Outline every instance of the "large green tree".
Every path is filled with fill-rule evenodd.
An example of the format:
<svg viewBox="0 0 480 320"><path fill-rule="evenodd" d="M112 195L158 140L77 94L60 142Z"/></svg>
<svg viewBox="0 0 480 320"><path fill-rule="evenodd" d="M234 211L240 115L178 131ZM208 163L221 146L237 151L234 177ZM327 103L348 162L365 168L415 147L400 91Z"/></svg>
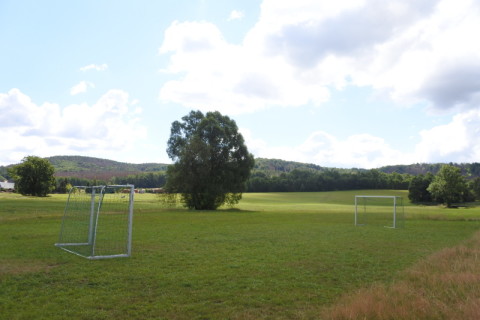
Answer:
<svg viewBox="0 0 480 320"><path fill-rule="evenodd" d="M472 196L474 197L474 200L480 200L480 177L477 177L475 178L469 182L469 185L472 192Z"/></svg>
<svg viewBox="0 0 480 320"><path fill-rule="evenodd" d="M173 122L171 128L171 135L168 141L167 153L175 163L168 168L166 188L168 192L181 193L184 204L189 208L200 210L213 210L224 204L234 204L238 202L246 187L246 182L254 165L254 158L249 152L234 120L217 112L209 112L205 114L199 111L192 111L186 116L182 117L182 121Z"/></svg>
<svg viewBox="0 0 480 320"><path fill-rule="evenodd" d="M430 172L425 175L421 174L414 177L411 180L408 188L409 194L408 192L408 197L411 201L415 203L424 202L431 202L432 198L431 194L427 190L432 182L434 177Z"/></svg>
<svg viewBox="0 0 480 320"><path fill-rule="evenodd" d="M443 165L433 179L433 180L427 189L430 193L435 201L442 202L449 207L456 202L463 202L468 196L468 191L466 179L462 176L460 168L450 165Z"/></svg>
<svg viewBox="0 0 480 320"><path fill-rule="evenodd" d="M47 159L34 156L28 156L23 159L21 164L14 166L10 169L10 174L14 177L16 190L23 195L41 196L45 196L55 189L56 183L54 176L54 168Z"/></svg>

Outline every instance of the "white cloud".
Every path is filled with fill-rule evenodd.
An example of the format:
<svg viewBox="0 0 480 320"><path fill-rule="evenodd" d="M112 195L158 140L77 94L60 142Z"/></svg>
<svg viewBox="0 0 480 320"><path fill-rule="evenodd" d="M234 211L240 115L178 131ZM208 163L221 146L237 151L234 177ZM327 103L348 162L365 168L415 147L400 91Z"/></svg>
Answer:
<svg viewBox="0 0 480 320"><path fill-rule="evenodd" d="M38 110L37 106L33 103L29 97L23 94L17 89L12 89L6 94L0 93L0 128L12 128L33 125Z"/></svg>
<svg viewBox="0 0 480 320"><path fill-rule="evenodd" d="M376 46L370 59L371 63L365 68L353 76L355 80L362 84L371 85L377 88L390 90L392 98L404 102L425 100L435 109L452 109L459 106L465 108L477 107L472 102L478 101L480 90L476 78L480 73L480 44L473 40L480 29L480 8L478 2L463 0L457 1L445 0L438 2L431 14L423 16L415 22L404 27L402 32Z"/></svg>
<svg viewBox="0 0 480 320"><path fill-rule="evenodd" d="M323 131L317 131L310 134L303 143L295 147L272 147L266 142L253 136L250 130L242 128L241 132L249 149L256 157L277 158L286 160L313 163L328 167L344 167L375 168L388 165L419 163L443 163L454 162L465 163L478 162L480 158L480 109L475 109L456 114L449 123L422 130L419 134L420 141L412 148L413 152L404 152L396 149L388 144L383 138L367 134L357 134L341 139Z"/></svg>
<svg viewBox="0 0 480 320"><path fill-rule="evenodd" d="M170 63L166 71L178 77L167 82L161 89L160 98L167 102L175 102L192 108L213 109L231 113L248 112L274 106L292 107L313 103L320 104L329 98L328 87L341 88L347 84L372 87L387 93L393 100L404 103L427 101L432 108L445 109L460 107L465 109L480 101L480 54L480 42L475 40L480 29L480 3L473 0L396 0L392 1L374 0L328 1L305 0L293 1L266 0L262 2L260 20L246 35L242 45L229 44L215 25L207 22L174 22L166 31L160 54L170 54Z"/></svg>
<svg viewBox="0 0 480 320"><path fill-rule="evenodd" d="M236 20L240 20L244 18L244 12L237 10L232 10L227 20L229 21Z"/></svg>
<svg viewBox="0 0 480 320"><path fill-rule="evenodd" d="M88 88L93 88L95 87L93 83L85 81L81 81L81 82L77 84L70 89L70 94L72 95L76 95L80 93L84 93L86 92Z"/></svg>
<svg viewBox="0 0 480 320"><path fill-rule="evenodd" d="M269 147L266 142L247 135L253 152L258 156L312 162L322 165L369 167L400 163L450 161L478 161L480 154L479 126L480 90L480 42L476 40L480 27L480 2L473 0L394 0L390 1L376 0L319 1L315 0L263 0L259 20L247 34L240 46L229 43L216 25L206 22L175 22L166 30L160 53L169 56L169 64L163 71L173 76L160 90L160 100L206 111L214 109L229 114L254 112L260 109L279 107L290 108L305 105L320 105L329 99L331 87L340 90L346 86L370 87L399 104L408 106L420 102L435 111L451 110L458 113L449 124L428 129L419 133L420 142L414 147L415 151L404 155L382 138L369 134L359 134L340 139L322 131L315 132L299 147Z"/></svg>
<svg viewBox="0 0 480 320"><path fill-rule="evenodd" d="M124 151L130 149L138 140L146 137L146 129L140 124L136 114L140 109L130 110L131 105L128 94L121 90L111 90L106 93L93 105L83 104L74 104L63 107L52 103L36 104L26 95L17 89L12 89L6 94L0 94L0 125L3 129L2 134L3 142L0 146L0 164L8 164L20 161L24 156L29 155L47 156L63 154L76 154L89 155L101 157L116 151Z"/></svg>
<svg viewBox="0 0 480 320"><path fill-rule="evenodd" d="M366 168L374 168L391 164L410 163L411 158L392 148L382 138L373 136L368 134L359 134L350 136L345 139L339 139L329 133L321 131L314 132L307 137L303 143L295 147L288 147L284 146L276 147L269 147L265 141L253 137L252 132L246 129L241 129L242 134L250 151L257 157L272 158L309 163L313 163L327 167L340 167L349 168L353 167Z"/></svg>
<svg viewBox="0 0 480 320"><path fill-rule="evenodd" d="M478 162L480 158L480 109L468 111L455 115L450 123L434 127L430 129L421 131L421 141L415 148L417 157L423 162L450 162L452 158L457 162Z"/></svg>
<svg viewBox="0 0 480 320"><path fill-rule="evenodd" d="M94 64L90 64L80 68L80 71L84 71L83 72L91 70L101 71L105 71L108 67L108 65L106 64L102 64L98 65Z"/></svg>
<svg viewBox="0 0 480 320"><path fill-rule="evenodd" d="M171 54L169 67L162 72L183 75L178 79L167 81L160 91L160 99L167 102L175 102L190 108L197 108L203 110L218 110L225 113L234 114L249 112L275 105L280 106L298 106L309 102L319 104L328 99L329 93L326 88L311 82L307 75L304 77L281 59L259 56L248 48L227 43L219 30L215 25L205 22L175 22L165 31L165 38L160 50L161 54Z"/></svg>

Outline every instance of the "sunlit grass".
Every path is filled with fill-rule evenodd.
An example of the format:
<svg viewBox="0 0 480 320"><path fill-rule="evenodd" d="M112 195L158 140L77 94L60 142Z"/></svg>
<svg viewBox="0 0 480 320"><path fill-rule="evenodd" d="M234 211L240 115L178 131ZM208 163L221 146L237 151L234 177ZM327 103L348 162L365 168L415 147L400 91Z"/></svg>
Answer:
<svg viewBox="0 0 480 320"><path fill-rule="evenodd" d="M405 197L406 227L402 229L391 229L375 226L355 227L353 223L353 197L360 192L327 192L323 193L276 193L246 194L236 209L224 208L218 211L204 212L161 208L156 195L136 194L133 242L133 257L126 259L89 261L55 248L66 196L58 195L45 198L27 198L16 195L0 195L0 310L7 319L88 319L251 319L274 318L287 319L318 318L325 308L342 296L373 284L386 284L402 279L404 270L436 251L458 244L472 236L479 226L476 217L480 217L479 209L447 209L440 207L419 207L408 204ZM407 195L397 191L363 191L370 194Z"/></svg>

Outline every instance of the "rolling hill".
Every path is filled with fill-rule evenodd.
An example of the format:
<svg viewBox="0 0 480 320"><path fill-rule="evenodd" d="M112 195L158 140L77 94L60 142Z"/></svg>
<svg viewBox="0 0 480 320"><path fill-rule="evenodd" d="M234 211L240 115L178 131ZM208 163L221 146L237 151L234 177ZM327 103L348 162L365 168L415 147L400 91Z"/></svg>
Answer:
<svg viewBox="0 0 480 320"><path fill-rule="evenodd" d="M47 158L54 167L56 176L63 177L76 177L90 179L98 179L107 180L113 177L123 177L128 175L152 172L158 172L165 171L170 164L158 163L148 163L136 164L120 162L111 160L92 157L78 156L53 156ZM303 170L317 172L335 169L342 172L363 171L367 169L341 169L324 167L314 164L303 163L278 159L255 158L255 163L254 172L262 172L269 176L277 176L283 173L288 173L294 170ZM376 169L381 172L388 173L395 173L416 175L429 173L436 174L442 165L441 163L429 164L426 163L418 164L397 165L381 167ZM480 163L465 163L459 164L449 163L459 167L464 175L473 177L480 176ZM0 176L8 178L7 167L0 165Z"/></svg>
<svg viewBox="0 0 480 320"><path fill-rule="evenodd" d="M165 171L169 164L153 163L133 164L98 158L79 156L54 156L47 158L54 167L55 169L55 176L68 177L76 176L77 177L91 179L102 179L107 180L112 177L121 177L133 174L138 174L140 173Z"/></svg>

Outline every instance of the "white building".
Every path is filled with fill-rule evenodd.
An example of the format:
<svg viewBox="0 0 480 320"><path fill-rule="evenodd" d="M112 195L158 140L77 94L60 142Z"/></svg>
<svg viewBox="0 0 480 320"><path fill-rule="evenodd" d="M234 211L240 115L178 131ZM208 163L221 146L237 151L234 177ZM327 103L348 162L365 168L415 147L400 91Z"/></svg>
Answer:
<svg viewBox="0 0 480 320"><path fill-rule="evenodd" d="M10 182L9 183L6 179L4 182L0 182L0 189L14 190L15 184L16 183Z"/></svg>

